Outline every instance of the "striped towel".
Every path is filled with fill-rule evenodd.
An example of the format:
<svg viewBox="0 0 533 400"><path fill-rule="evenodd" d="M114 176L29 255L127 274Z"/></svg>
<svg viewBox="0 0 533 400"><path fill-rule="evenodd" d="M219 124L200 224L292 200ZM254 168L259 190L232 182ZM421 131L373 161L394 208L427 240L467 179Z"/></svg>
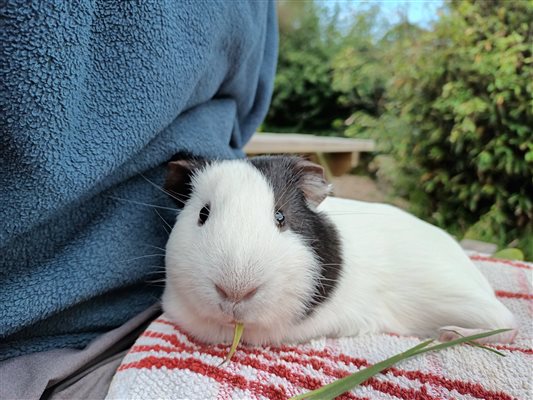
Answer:
<svg viewBox="0 0 533 400"><path fill-rule="evenodd" d="M379 334L337 339L319 339L298 346L264 347L240 346L230 363L222 367L218 367L228 351L228 346L203 344L190 337L163 315L150 325L125 357L114 378L107 398L141 399L284 399L318 387L389 357L421 342L419 338L385 334ZM512 310L519 321L520 333L513 345L497 345L491 346L506 354L505 359L487 351L466 345L424 355L404 362L371 379L342 398L353 399L532 399L533 355L532 343L533 333L533 300L531 279L533 264L495 259L477 254L470 256L492 284L502 302Z"/></svg>

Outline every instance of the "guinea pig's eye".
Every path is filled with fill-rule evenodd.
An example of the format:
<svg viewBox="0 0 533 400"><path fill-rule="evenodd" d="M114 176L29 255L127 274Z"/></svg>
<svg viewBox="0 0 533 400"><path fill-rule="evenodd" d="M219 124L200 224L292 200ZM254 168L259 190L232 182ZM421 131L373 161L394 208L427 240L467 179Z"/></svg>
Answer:
<svg viewBox="0 0 533 400"><path fill-rule="evenodd" d="M210 206L209 204L205 204L203 208L201 209L199 214L198 225L201 226L206 222L209 216L210 210Z"/></svg>
<svg viewBox="0 0 533 400"><path fill-rule="evenodd" d="M284 215L280 210L276 211L274 216L276 221L277 226L281 228L282 227L284 226L285 222L285 217Z"/></svg>

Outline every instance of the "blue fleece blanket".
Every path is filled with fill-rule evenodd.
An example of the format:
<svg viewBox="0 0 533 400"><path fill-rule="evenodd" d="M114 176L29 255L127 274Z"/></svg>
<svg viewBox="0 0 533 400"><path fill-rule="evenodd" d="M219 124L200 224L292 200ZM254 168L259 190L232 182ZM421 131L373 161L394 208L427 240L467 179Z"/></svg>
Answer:
<svg viewBox="0 0 533 400"><path fill-rule="evenodd" d="M0 6L1 129L0 148L0 360L35 351L61 347L83 348L92 338L119 325L158 300L163 284L155 282L162 277L164 246L168 229L156 211L169 220L176 216L170 200L144 178L161 185L167 160L179 150L211 157L234 157L242 155L241 149L264 117L270 99L277 52L277 32L274 3L265 1L199 1L109 2L102 0L67 1L4 1ZM165 207L157 209L140 203Z"/></svg>

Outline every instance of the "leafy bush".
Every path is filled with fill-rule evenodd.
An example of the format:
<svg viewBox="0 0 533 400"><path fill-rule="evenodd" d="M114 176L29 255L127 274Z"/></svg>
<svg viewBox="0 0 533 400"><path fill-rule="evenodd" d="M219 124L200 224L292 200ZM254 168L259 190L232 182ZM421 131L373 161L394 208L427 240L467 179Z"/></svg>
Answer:
<svg viewBox="0 0 533 400"><path fill-rule="evenodd" d="M379 73L379 59L375 56L371 65L368 58L375 53L376 47L373 39L378 22L378 10L375 6L366 11L355 14L349 26L342 29L339 22L339 8L332 12L311 1L281 1L277 4L280 23L280 44L278 65L272 102L265 123L265 129L277 131L295 131L303 133L334 135L342 135L345 128L344 122L356 109L377 117L379 107L378 103L384 90L385 76ZM352 83L354 76L357 81Z"/></svg>
<svg viewBox="0 0 533 400"><path fill-rule="evenodd" d="M271 106L265 122L266 129L277 131L293 130L299 132L312 132L331 131L331 121L341 115L349 116L349 110L338 105L337 100L338 95L332 87L331 67L330 62L337 48L337 36L335 31L327 27L335 27L335 15L325 22L325 13L313 2L303 2L281 1L277 4L280 24L280 44L278 64L274 91Z"/></svg>
<svg viewBox="0 0 533 400"><path fill-rule="evenodd" d="M525 250L527 259L533 259L533 68L532 42L533 0L448 0L438 21L426 29L411 24L405 19L391 27L385 26L376 7L354 13L348 25L341 26L338 13L329 14L313 2L280 1L280 58L272 106L266 121L266 129L375 138L382 152L394 155L397 165L390 178L398 194L408 199L414 213L460 236L495 242L501 246L516 245Z"/></svg>
<svg viewBox="0 0 533 400"><path fill-rule="evenodd" d="M448 13L442 16L433 29L421 35L409 48L409 65L395 63L396 72L388 93L390 101L387 119L392 114L399 118L397 142L393 147L404 174L412 178L404 193L415 207L416 213L452 231L463 232L472 226L468 235L505 245L517 238L523 238L522 245L531 259L533 251L531 224L533 213L533 94L532 42L533 1L452 1Z"/></svg>

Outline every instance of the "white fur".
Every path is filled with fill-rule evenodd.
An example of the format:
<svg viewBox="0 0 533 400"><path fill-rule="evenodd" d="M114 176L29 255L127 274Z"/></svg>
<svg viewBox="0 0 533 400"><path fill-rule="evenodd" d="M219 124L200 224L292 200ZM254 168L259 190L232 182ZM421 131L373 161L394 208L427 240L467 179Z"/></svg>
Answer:
<svg viewBox="0 0 533 400"><path fill-rule="evenodd" d="M284 339L287 328L295 319L303 316L305 305L302 301L308 294L316 279L316 258L299 236L290 231L280 232L274 222L274 197L267 181L255 168L241 161L224 161L199 173L193 180L194 192L178 218L168 241L166 262L167 282L163 298L163 306L166 313L187 330L199 338L211 342L228 341L233 335L232 304L221 299L215 288L215 283L244 292L255 287L260 287L253 298L241 302L235 306L235 318L246 323L245 336L249 341L258 342L278 341ZM199 211L208 202L211 206L209 218L202 227L197 224Z"/></svg>
<svg viewBox="0 0 533 400"><path fill-rule="evenodd" d="M274 222L274 196L268 182L256 168L244 161L224 161L206 168L194 177L191 198L179 216L168 241L166 262L167 282L163 298L163 307L168 316L199 339L215 343L231 341L233 333L233 320L241 320L245 325L243 341L255 344L304 341L319 336L346 336L375 332L386 332L434 336L440 327L451 325L474 329L515 328L514 317L497 299L487 281L453 239L443 231L389 205L362 202L329 197L317 208L334 222L341 236L344 262L341 278L332 296L315 310L309 317L304 317L306 303L315 288L318 268L315 256L304 240L289 229L280 233ZM221 299L215 288L215 283L243 292L259 287L256 295L235 305ZM207 202L212 206L209 217L204 226L198 226L198 213Z"/></svg>

